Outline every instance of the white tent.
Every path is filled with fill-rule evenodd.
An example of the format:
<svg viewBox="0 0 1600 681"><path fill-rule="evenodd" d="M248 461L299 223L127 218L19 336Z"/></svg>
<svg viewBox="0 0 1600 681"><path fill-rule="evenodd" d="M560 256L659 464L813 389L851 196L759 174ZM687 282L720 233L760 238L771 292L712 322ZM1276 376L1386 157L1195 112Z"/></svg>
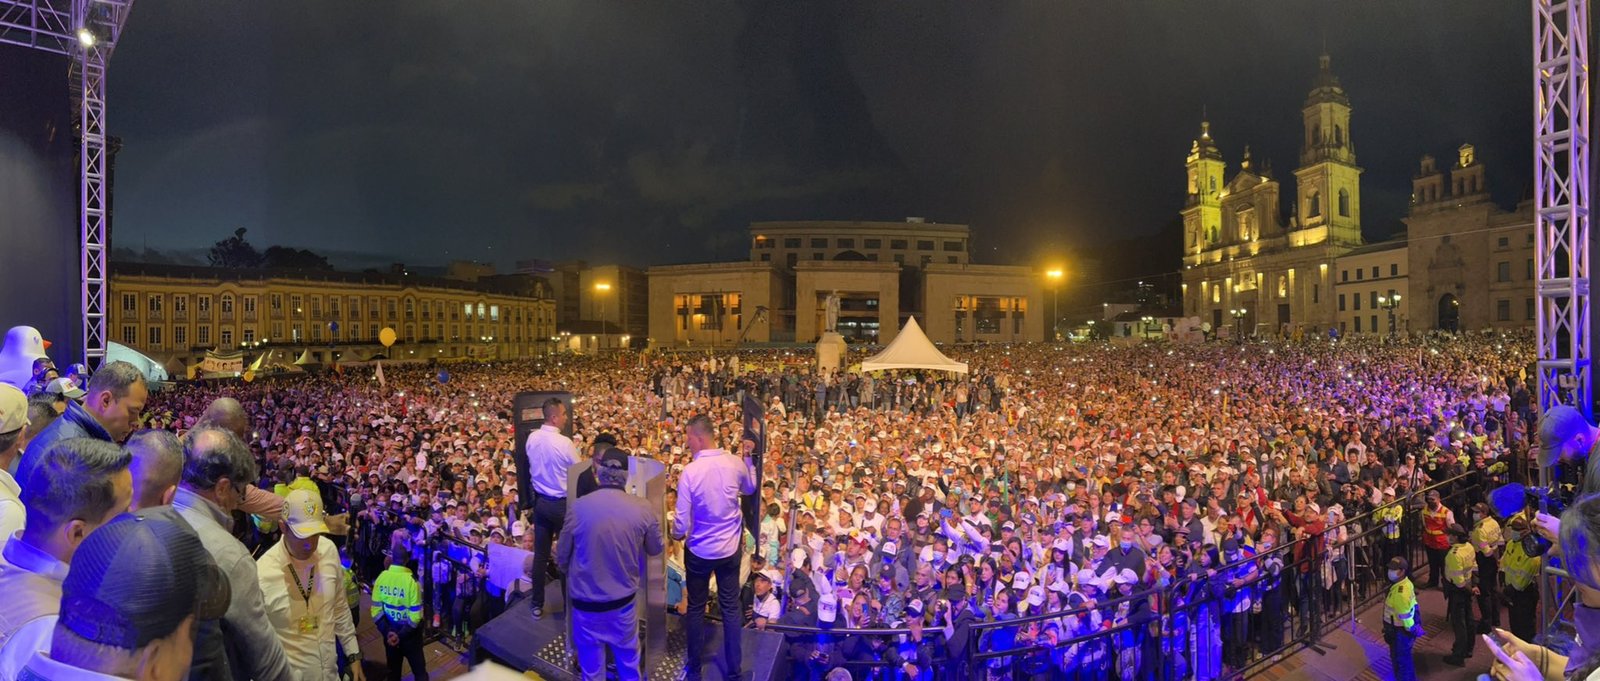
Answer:
<svg viewBox="0 0 1600 681"><path fill-rule="evenodd" d="M923 369L945 371L963 374L969 373L967 363L951 360L938 350L921 329L913 317L906 324L892 342L878 354L861 363L861 371L872 371L902 369Z"/></svg>
<svg viewBox="0 0 1600 681"><path fill-rule="evenodd" d="M105 361L125 361L135 366L145 377L147 382L161 382L169 380L169 373L159 362L129 347L113 341L108 343Z"/></svg>

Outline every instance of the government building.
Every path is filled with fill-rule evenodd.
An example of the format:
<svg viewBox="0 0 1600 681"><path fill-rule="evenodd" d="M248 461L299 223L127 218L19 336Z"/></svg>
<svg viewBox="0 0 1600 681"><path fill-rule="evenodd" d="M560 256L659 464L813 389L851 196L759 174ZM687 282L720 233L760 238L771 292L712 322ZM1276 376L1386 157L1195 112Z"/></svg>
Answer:
<svg viewBox="0 0 1600 681"><path fill-rule="evenodd" d="M850 342L889 343L908 318L915 316L931 340L941 343L1043 341L1045 324L1041 310L1043 275L1028 267L970 263L970 227L909 218L903 222L805 221L752 223L749 233L751 247L748 261L650 267L649 271L649 342L656 347L732 346L741 343L811 343L823 333L825 301L836 292L840 300L837 331Z"/></svg>
<svg viewBox="0 0 1600 681"><path fill-rule="evenodd" d="M1360 175L1350 128L1350 103L1325 54L1302 110L1303 137L1290 211L1284 215L1279 186L1268 164L1254 164L1247 146L1238 169L1231 176L1205 121L1186 158L1187 200L1181 213L1184 225L1183 312L1219 334L1280 335L1327 333L1377 335L1435 330L1453 331L1532 327L1534 310L1532 201L1525 201L1514 211L1505 211L1490 200L1483 165L1470 144L1458 148L1455 166L1443 171L1432 156L1424 156L1414 181L1405 232L1381 243L1365 244L1361 232Z"/></svg>
<svg viewBox="0 0 1600 681"><path fill-rule="evenodd" d="M546 280L523 275L483 276L471 280L419 277L401 273L356 273L329 271L238 269L114 262L111 269L108 329L112 339L158 361L177 377L202 361L208 352L243 352L246 365L267 353L274 363L290 364L304 356L315 364L367 360L380 355L392 360L511 359L539 356L552 350L556 338L555 305ZM378 339L382 328L393 328L398 340L387 350Z"/></svg>

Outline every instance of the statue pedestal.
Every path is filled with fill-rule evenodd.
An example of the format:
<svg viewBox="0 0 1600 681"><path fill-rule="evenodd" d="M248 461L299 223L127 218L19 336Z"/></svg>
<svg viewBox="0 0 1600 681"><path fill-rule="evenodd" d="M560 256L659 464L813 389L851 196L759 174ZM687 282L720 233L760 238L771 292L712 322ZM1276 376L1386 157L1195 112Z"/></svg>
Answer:
<svg viewBox="0 0 1600 681"><path fill-rule="evenodd" d="M848 347L843 337L832 331L823 334L815 346L818 373L830 374L840 370L848 352Z"/></svg>

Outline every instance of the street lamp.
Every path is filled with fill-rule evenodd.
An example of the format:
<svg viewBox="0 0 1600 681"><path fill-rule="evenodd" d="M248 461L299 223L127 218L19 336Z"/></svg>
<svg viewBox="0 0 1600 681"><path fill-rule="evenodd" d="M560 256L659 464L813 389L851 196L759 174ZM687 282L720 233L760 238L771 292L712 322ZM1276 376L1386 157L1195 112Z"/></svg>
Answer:
<svg viewBox="0 0 1600 681"><path fill-rule="evenodd" d="M1143 336L1147 341L1149 338L1149 334L1154 318L1147 315L1141 317L1141 321L1143 329Z"/></svg>
<svg viewBox="0 0 1600 681"><path fill-rule="evenodd" d="M1388 315L1389 329L1389 335L1392 339L1396 332L1396 321L1395 310L1400 303L1402 298L1401 294L1393 294L1386 296L1378 296L1379 307L1387 311Z"/></svg>
<svg viewBox="0 0 1600 681"><path fill-rule="evenodd" d="M1061 283L1064 278L1064 271L1059 268L1046 271L1046 277L1053 282L1053 290L1051 336L1052 341L1059 340L1059 292L1061 287Z"/></svg>
<svg viewBox="0 0 1600 681"><path fill-rule="evenodd" d="M609 342L609 333L606 327L607 311L605 306L601 303L602 330L602 334L604 341L601 346L602 352L605 344ZM599 282L593 285L598 295L611 291L611 283Z"/></svg>
<svg viewBox="0 0 1600 681"><path fill-rule="evenodd" d="M1242 334L1242 324L1249 311L1243 308L1236 308L1229 311L1235 321L1235 334L1237 343L1243 343L1244 338Z"/></svg>

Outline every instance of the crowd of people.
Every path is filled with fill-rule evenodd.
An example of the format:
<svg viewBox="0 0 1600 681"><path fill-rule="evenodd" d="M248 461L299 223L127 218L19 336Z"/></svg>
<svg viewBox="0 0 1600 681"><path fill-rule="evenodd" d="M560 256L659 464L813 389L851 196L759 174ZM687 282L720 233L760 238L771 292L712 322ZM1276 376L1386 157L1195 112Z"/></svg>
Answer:
<svg viewBox="0 0 1600 681"><path fill-rule="evenodd" d="M765 406L766 442L759 458L758 518L733 534L744 625L783 631L790 672L814 679L836 669L924 678L934 673L1150 678L1161 665L1178 665L1180 677L1210 679L1246 667L1334 609L1353 582L1382 581L1388 559L1408 555L1413 541L1435 550L1431 520L1421 533L1399 533L1405 514L1452 515L1470 533L1474 498L1452 493L1514 476L1526 455L1535 414L1525 381L1532 339L1493 333L1378 342L1359 339L1295 343L981 346L950 349L972 373L815 376L804 352L778 351L554 357L532 362L385 366L382 379L360 366L322 374L181 383L153 393L116 364L62 386L47 376L17 413L0 394L0 462L18 470L16 485L0 485L0 525L25 507L26 528L8 540L0 575L47 579L73 561L71 546L125 509L172 505L196 532L233 589L224 627L198 623L195 675L267 678L360 669L344 575L373 586L373 615L391 646L391 679L428 626L467 636L510 598L489 586L484 551L456 561L439 544L520 546L540 556L530 572L551 574L565 536L519 507L515 461L532 447L513 438L511 398L524 390L569 390L573 450L598 462L613 446L668 466L668 515L683 507L674 496L697 451L717 445L741 452L741 398L751 395ZM674 532L671 517L663 539L672 607L693 619L711 596L692 588L697 535ZM67 474L107 476L110 494L52 498L45 482ZM1394 503L1429 485L1444 493L1410 508ZM18 636L0 611L0 659ZM126 443L126 462L84 441ZM1481 620L1498 623L1498 598L1480 603ZM865 637L850 630L888 627L908 633ZM7 426L25 421L19 443L6 443ZM984 658L986 653L1046 646L1032 653ZM1351 537L1376 531L1359 556Z"/></svg>

